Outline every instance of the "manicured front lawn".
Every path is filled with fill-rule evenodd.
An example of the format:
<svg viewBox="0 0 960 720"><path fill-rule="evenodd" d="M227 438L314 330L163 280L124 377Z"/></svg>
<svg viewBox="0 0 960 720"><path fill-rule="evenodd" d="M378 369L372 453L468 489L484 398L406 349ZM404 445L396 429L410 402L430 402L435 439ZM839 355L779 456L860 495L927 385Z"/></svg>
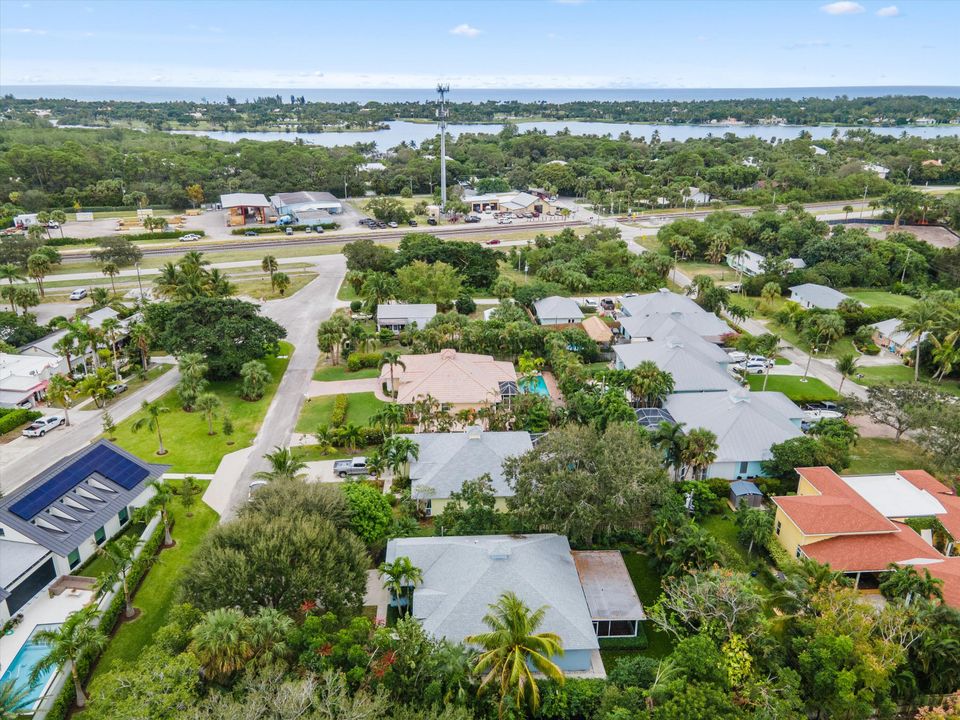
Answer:
<svg viewBox="0 0 960 720"><path fill-rule="evenodd" d="M859 368L857 372L862 374L863 378L857 378L856 382L865 386L870 386L888 383L905 382L912 382L914 378L914 370L906 365L897 364L893 365L873 366ZM921 381L943 392L960 395L960 382L948 379L941 382L932 381L921 369Z"/></svg>
<svg viewBox="0 0 960 720"><path fill-rule="evenodd" d="M334 381L375 378L379 376L380 370L376 368L367 368L355 371L350 371L343 364L338 366L326 366L318 368L314 373L313 379L317 381Z"/></svg>
<svg viewBox="0 0 960 720"><path fill-rule="evenodd" d="M808 377L806 382L802 382L800 376L776 375L771 374L768 380L766 390L782 392L789 398L795 402L812 402L826 400L834 400L838 397L836 391L817 378ZM761 391L764 383L764 375L749 375L747 377L751 391Z"/></svg>
<svg viewBox="0 0 960 720"><path fill-rule="evenodd" d="M916 303L917 299L904 295L899 295L885 291L875 290L864 290L852 289L843 291L844 293L855 299L860 301L867 305L872 307L881 306L891 306L903 309L908 309Z"/></svg>
<svg viewBox="0 0 960 720"><path fill-rule="evenodd" d="M296 432L309 433L314 432L319 424L330 425L330 421L336 396L323 396L307 399L305 403L296 427ZM365 393L356 393L348 395L348 409L346 422L361 425L368 425L369 418L379 410L385 403L377 399L372 391Z"/></svg>
<svg viewBox="0 0 960 720"><path fill-rule="evenodd" d="M335 448L333 453L325 455L321 454L318 445L304 445L294 448L295 453L299 459L305 462L324 461L347 459L356 456L370 456L376 450L375 446L367 446L359 447L356 453L351 453L347 450L343 448Z"/></svg>
<svg viewBox="0 0 960 720"><path fill-rule="evenodd" d="M916 444L903 437L899 442L888 438L861 438L851 450L851 463L841 474L854 475L888 473L898 470L915 469L926 469L926 464L921 451Z"/></svg>
<svg viewBox="0 0 960 720"><path fill-rule="evenodd" d="M91 685L94 697L96 678L110 669L116 662L135 661L144 648L149 647L157 630L164 625L171 607L182 575L203 538L217 524L218 514L198 498L191 509L192 517L188 517L177 496L173 502L172 511L175 522L172 534L176 544L171 548L162 550L135 595L134 604L141 614L134 620L120 625L96 667ZM204 481L198 484L204 489L208 483ZM178 481L168 481L175 485Z"/></svg>
<svg viewBox="0 0 960 720"><path fill-rule="evenodd" d="M222 407L218 414L220 419L214 422L215 436L208 435L207 421L201 412L186 413L181 409L175 388L162 396L159 402L171 411L160 416L160 428L168 454L157 456L158 443L156 433L145 428L134 434L132 425L143 413L138 412L118 425L115 435L117 444L143 459L171 465L171 472L213 473L224 455L248 446L256 435L287 365L293 348L289 343L281 343L280 353L284 358L265 358L264 362L274 379L267 386L264 397L252 403L239 397L240 379L211 382L208 389L220 398ZM221 422L224 414L229 415L234 425L234 434L228 439L234 443L227 445L228 438L223 435Z"/></svg>

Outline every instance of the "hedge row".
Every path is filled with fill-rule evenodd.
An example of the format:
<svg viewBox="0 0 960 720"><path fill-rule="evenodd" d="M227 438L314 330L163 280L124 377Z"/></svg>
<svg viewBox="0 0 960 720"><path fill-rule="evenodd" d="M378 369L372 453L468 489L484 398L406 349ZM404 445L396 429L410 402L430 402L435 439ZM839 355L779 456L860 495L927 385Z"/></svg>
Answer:
<svg viewBox="0 0 960 720"><path fill-rule="evenodd" d="M356 371L361 369L374 368L378 368L383 357L381 353L367 353L355 352L350 354L347 360L347 366L350 371Z"/></svg>
<svg viewBox="0 0 960 720"><path fill-rule="evenodd" d="M205 236L205 230L200 229L196 230L179 230L137 233L90 238L54 237L44 243L53 246L61 246L79 244L97 244L102 240L120 238L133 242L139 242L151 240L160 240L177 239L188 234L193 234Z"/></svg>
<svg viewBox="0 0 960 720"><path fill-rule="evenodd" d="M335 399L330 421L331 427L336 428L340 427L345 423L348 410L349 400L347 394L340 394L335 397Z"/></svg>
<svg viewBox="0 0 960 720"><path fill-rule="evenodd" d="M314 228L318 226L325 230L335 230L340 228L339 223L333 222L324 223L310 224L300 224L280 226L269 226L243 227L232 230L231 234L239 236L243 236L250 232L260 235L282 232L288 227L296 231L303 231L308 227Z"/></svg>
<svg viewBox="0 0 960 720"><path fill-rule="evenodd" d="M128 578L129 587L135 592L153 563L165 536L164 524L160 522L142 548L140 555L132 565ZM52 705L47 715L47 720L66 720L75 702L76 697L73 682L67 681ZM112 632L125 608L125 599L122 591L118 591L100 617L100 629L109 636ZM77 663L77 672L82 681L86 683L99 656L93 653L87 653L80 657Z"/></svg>
<svg viewBox="0 0 960 720"><path fill-rule="evenodd" d="M29 422L32 422L42 416L42 412L24 409L4 409L7 411L2 415L0 415L0 435L7 433Z"/></svg>

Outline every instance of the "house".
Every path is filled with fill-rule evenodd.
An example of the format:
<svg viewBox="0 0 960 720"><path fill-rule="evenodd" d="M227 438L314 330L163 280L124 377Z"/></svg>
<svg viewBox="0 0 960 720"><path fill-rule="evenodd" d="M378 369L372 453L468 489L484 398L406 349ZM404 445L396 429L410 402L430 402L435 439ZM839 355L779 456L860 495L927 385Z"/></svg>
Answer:
<svg viewBox="0 0 960 720"><path fill-rule="evenodd" d="M228 210L227 225L231 227L249 224L266 224L268 220L268 213L272 205L263 194L255 193L229 193L220 196L220 204L223 209Z"/></svg>
<svg viewBox="0 0 960 720"><path fill-rule="evenodd" d="M881 165L872 163L863 163L863 171L873 173L882 179L886 179L891 169Z"/></svg>
<svg viewBox="0 0 960 720"><path fill-rule="evenodd" d="M596 315L592 315L587 317L581 322L581 326L589 337L600 346L607 347L611 344L614 334L610 327L601 318Z"/></svg>
<svg viewBox="0 0 960 720"><path fill-rule="evenodd" d="M811 148L816 156L824 156L828 154L827 150L819 146L815 145L811 145Z"/></svg>
<svg viewBox="0 0 960 720"><path fill-rule="evenodd" d="M559 296L550 296L539 300L534 303L534 312L540 325L562 325L579 323L585 318L577 303L573 299Z"/></svg>
<svg viewBox="0 0 960 720"><path fill-rule="evenodd" d="M903 470L890 474L841 477L828 467L797 468L799 479L797 494L771 498L777 507L774 530L777 540L792 556L809 558L856 578L856 586L868 590L875 589L889 570L891 564L912 565L928 569L933 575L944 580L944 594L949 604L960 605L960 557L948 557L933 546L929 531L916 532L905 522L910 519L936 518L952 536L960 537L960 500L954 492L922 470Z"/></svg>
<svg viewBox="0 0 960 720"><path fill-rule="evenodd" d="M0 604L0 622L4 621L61 575L68 575L93 555L97 549L129 523L133 510L146 504L154 492L149 482L160 478L167 466L147 463L104 439L60 460L0 499L0 534L4 584Z"/></svg>
<svg viewBox="0 0 960 720"><path fill-rule="evenodd" d="M387 544L386 558L388 562L404 556L423 572L423 581L413 589L412 613L429 635L461 644L466 637L490 631L483 619L504 592L513 592L531 609L544 608L544 616L540 631L557 633L562 643L564 654L550 659L566 672L602 678L605 674L599 651L598 635L636 635L636 625L645 617L619 552L599 558L584 556L577 560L565 537L552 534L402 538L392 540Z"/></svg>
<svg viewBox="0 0 960 720"><path fill-rule="evenodd" d="M66 372L66 363L62 357L56 356L24 355L0 353L0 407L13 407L26 402L35 405L44 399L47 385L51 377Z"/></svg>
<svg viewBox="0 0 960 720"><path fill-rule="evenodd" d="M661 288L657 292L632 296L625 296L621 301L622 312L625 316L634 317L645 317L655 314L665 314L678 313L683 314L706 313L691 297L672 292L666 288Z"/></svg>
<svg viewBox="0 0 960 720"><path fill-rule="evenodd" d="M752 482L745 480L737 480L730 483L730 491L728 499L729 503L735 510L739 508L742 503L746 503L748 507L755 508L761 508L763 503L763 494L757 486Z"/></svg>
<svg viewBox="0 0 960 720"><path fill-rule="evenodd" d="M728 392L707 392L695 395L679 393L670 394L663 403L663 407L678 423L682 423L688 428L704 428L716 434L718 446L715 461L707 468L706 476L731 480L740 480L764 475L761 462L772 458L770 448L774 445L803 435L801 428L802 410L781 392L750 392L744 389Z"/></svg>
<svg viewBox="0 0 960 720"><path fill-rule="evenodd" d="M417 328L423 328L437 315L437 304L423 304L391 303L391 304L378 304L376 316L378 330L388 329L398 333L411 326L415 323Z"/></svg>
<svg viewBox="0 0 960 720"><path fill-rule="evenodd" d="M89 313L81 318L89 327L98 329L102 328L104 321L108 319L116 319L119 323L116 333L116 340L119 346L124 342L129 332L129 327L137 322L142 317L139 312L125 319L120 319L120 314L114 309L110 307L104 307ZM58 343L69 333L66 329L59 329L19 348L18 352L22 355L50 358L57 358L63 356L57 348ZM75 348L75 352L66 363L67 366L76 369L77 364L84 365L93 357L88 345L84 348Z"/></svg>
<svg viewBox="0 0 960 720"><path fill-rule="evenodd" d="M918 342L918 338L906 331L901 329L901 319L893 318L869 325L874 329L872 337L874 343L878 346L901 356L915 350ZM921 342L926 338L928 333L923 333L919 338Z"/></svg>
<svg viewBox="0 0 960 720"><path fill-rule="evenodd" d="M680 312L664 313L656 313L642 317L626 316L620 318L620 331L623 337L632 342L666 338L672 336L687 337L690 333L712 344L722 344L726 338L734 333L727 323L713 313L704 312L701 308L699 312L684 313Z"/></svg>
<svg viewBox="0 0 960 720"><path fill-rule="evenodd" d="M807 309L816 308L834 310L844 301L853 299L831 287L812 283L806 283L796 286L790 287L790 299Z"/></svg>
<svg viewBox="0 0 960 720"><path fill-rule="evenodd" d="M409 476L411 480L411 496L426 505L426 514L435 516L441 514L452 493L460 491L464 482L489 474L498 510L506 510L505 499L514 494L503 473L503 463L508 458L522 455L532 449L533 444L529 433L520 431L493 432L484 430L478 425L472 425L462 432L442 433L418 433L405 436L417 443L419 450L418 458L409 462Z"/></svg>
<svg viewBox="0 0 960 720"><path fill-rule="evenodd" d="M739 252L727 254L726 259L728 266L746 276L751 277L764 273L763 265L766 259L764 255L747 250L743 250ZM786 263L794 270L804 269L806 266L805 262L799 258L787 258Z"/></svg>
<svg viewBox="0 0 960 720"><path fill-rule="evenodd" d="M711 198L710 194L700 190L698 187L693 186L689 186L684 193L684 202L689 201L696 205L702 205L711 203Z"/></svg>
<svg viewBox="0 0 960 720"><path fill-rule="evenodd" d="M931 126L936 124L937 122L935 118L927 117L920 117L914 119L913 124L920 126Z"/></svg>
<svg viewBox="0 0 960 720"><path fill-rule="evenodd" d="M725 356L723 363L703 353L698 348L705 346L716 348L697 338L699 344L692 344L675 337L664 340L655 340L614 346L614 367L619 370L631 370L646 361L653 362L658 368L671 374L674 380L674 393L704 393L737 391L741 385L725 370L730 358L718 348L715 349Z"/></svg>
<svg viewBox="0 0 960 720"><path fill-rule="evenodd" d="M437 353L421 355L401 355L401 363L393 367L394 378L391 385L390 366L385 364L381 370L380 381L391 391L396 392L396 401L401 404L408 404L430 396L451 412L497 404L502 400L504 391L511 387L515 389L517 384L516 371L511 363L496 360L488 355L461 353L451 348L446 348Z"/></svg>
<svg viewBox="0 0 960 720"><path fill-rule="evenodd" d="M300 192L279 193L269 198L272 206L279 215L287 214L297 217L300 213L322 211L332 215L342 213L342 202L329 192L298 191Z"/></svg>

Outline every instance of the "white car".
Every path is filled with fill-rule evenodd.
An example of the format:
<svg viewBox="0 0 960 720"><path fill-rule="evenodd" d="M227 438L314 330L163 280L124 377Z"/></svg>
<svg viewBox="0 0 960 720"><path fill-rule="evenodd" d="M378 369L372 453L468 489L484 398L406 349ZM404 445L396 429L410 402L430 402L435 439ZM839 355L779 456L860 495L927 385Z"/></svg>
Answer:
<svg viewBox="0 0 960 720"><path fill-rule="evenodd" d="M201 236L195 233L190 233L180 237L179 240L181 242L187 242L196 241L200 240Z"/></svg>
<svg viewBox="0 0 960 720"><path fill-rule="evenodd" d="M747 359L748 364L752 363L756 363L771 367L775 364L773 359L764 356L754 355L750 355Z"/></svg>
<svg viewBox="0 0 960 720"><path fill-rule="evenodd" d="M69 299L72 301L76 301L81 300L87 296L87 289L83 288L78 288L71 292Z"/></svg>
<svg viewBox="0 0 960 720"><path fill-rule="evenodd" d="M739 351L729 351L728 355L732 363L741 363L745 362L748 358L747 354L743 352Z"/></svg>
<svg viewBox="0 0 960 720"><path fill-rule="evenodd" d="M24 437L42 437L48 432L58 427L64 423L64 417L59 415L50 415L38 419L21 432Z"/></svg>
<svg viewBox="0 0 960 720"><path fill-rule="evenodd" d="M804 410L802 414L802 420L805 422L815 423L825 419L840 419L844 416L840 412L831 410L817 409L810 410Z"/></svg>

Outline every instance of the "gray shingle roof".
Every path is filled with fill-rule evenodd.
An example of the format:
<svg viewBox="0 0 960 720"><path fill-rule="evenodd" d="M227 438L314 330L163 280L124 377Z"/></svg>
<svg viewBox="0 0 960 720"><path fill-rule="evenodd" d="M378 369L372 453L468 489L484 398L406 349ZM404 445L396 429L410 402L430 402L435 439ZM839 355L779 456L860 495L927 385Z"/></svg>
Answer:
<svg viewBox="0 0 960 720"><path fill-rule="evenodd" d="M538 318L548 320L557 319L570 320L576 322L582 320L584 316L577 303L573 299L559 296L549 296L535 302L534 305L535 313Z"/></svg>
<svg viewBox="0 0 960 720"><path fill-rule="evenodd" d="M546 605L545 617L539 631L558 633L566 650L593 650L599 647L585 598L567 539L554 533L522 536L470 536L402 538L388 542L386 557L387 562L406 555L423 573L423 583L414 590L412 612L430 635L461 643L464 637L489 631L482 619L503 592L512 591L532 610Z"/></svg>
<svg viewBox="0 0 960 720"><path fill-rule="evenodd" d="M411 463L410 470L412 494L418 498L448 498L452 492L459 491L465 481L472 480L486 473L490 474L495 497L507 497L514 494L504 477L502 465L507 458L521 455L533 448L530 434L526 432L498 432L482 431L478 428L471 428L464 432L444 433L424 433L407 435L419 445L419 458Z"/></svg>
<svg viewBox="0 0 960 720"><path fill-rule="evenodd" d="M791 292L791 299L802 299L810 303L816 307L824 309L836 309L839 304L845 300L851 299L850 297L832 288L822 285L811 283L807 283L789 288Z"/></svg>
<svg viewBox="0 0 960 720"><path fill-rule="evenodd" d="M625 316L620 319L620 324L629 336L633 338L649 337L655 339L663 339L671 335L683 336L683 331L691 332L702 338L720 338L733 332L727 324L713 313L697 312L672 312L670 313L654 313L643 316Z"/></svg>
<svg viewBox="0 0 960 720"><path fill-rule="evenodd" d="M762 495L762 493L756 485L752 482L744 480L738 480L730 483L730 488L732 493L737 496L740 497L751 495Z"/></svg>

